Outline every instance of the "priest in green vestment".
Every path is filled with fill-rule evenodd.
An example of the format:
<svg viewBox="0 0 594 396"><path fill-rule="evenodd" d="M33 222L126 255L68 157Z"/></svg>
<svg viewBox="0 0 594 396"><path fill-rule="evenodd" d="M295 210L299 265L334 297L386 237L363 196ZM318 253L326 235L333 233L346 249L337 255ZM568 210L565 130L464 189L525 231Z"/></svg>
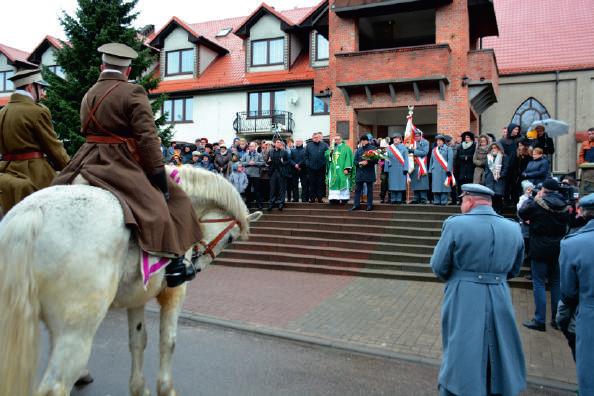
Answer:
<svg viewBox="0 0 594 396"><path fill-rule="evenodd" d="M325 153L327 168L326 176L329 193L329 199L330 203L336 203L339 201L344 204L348 202L352 185L352 176L351 172L353 164L353 153L350 147L342 141L341 137L336 135L331 146Z"/></svg>

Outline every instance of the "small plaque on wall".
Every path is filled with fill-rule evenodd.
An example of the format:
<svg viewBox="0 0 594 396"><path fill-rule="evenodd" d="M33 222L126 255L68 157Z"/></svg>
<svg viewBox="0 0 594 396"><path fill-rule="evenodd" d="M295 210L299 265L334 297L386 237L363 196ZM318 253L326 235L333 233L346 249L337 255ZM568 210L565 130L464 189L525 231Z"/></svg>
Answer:
<svg viewBox="0 0 594 396"><path fill-rule="evenodd" d="M350 137L350 128L349 121L337 121L336 124L336 133L344 140L348 140Z"/></svg>

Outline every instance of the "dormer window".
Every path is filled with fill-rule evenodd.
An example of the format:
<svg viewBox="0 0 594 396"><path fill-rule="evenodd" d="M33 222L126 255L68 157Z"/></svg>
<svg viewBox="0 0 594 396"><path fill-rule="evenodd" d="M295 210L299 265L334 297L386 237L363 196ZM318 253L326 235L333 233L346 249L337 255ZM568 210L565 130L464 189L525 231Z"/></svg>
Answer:
<svg viewBox="0 0 594 396"><path fill-rule="evenodd" d="M261 66L284 65L284 38L276 38L272 39L251 40L251 66Z"/></svg>
<svg viewBox="0 0 594 396"><path fill-rule="evenodd" d="M7 80L14 75L13 71L4 71L0 72L0 92L10 92L14 90L14 86L12 82L13 81Z"/></svg>
<svg viewBox="0 0 594 396"><path fill-rule="evenodd" d="M232 28L230 27L226 28L224 28L219 31L216 36L217 38L222 37L224 37L228 35L232 30Z"/></svg>
<svg viewBox="0 0 594 396"><path fill-rule="evenodd" d="M170 76L188 74L192 74L194 66L194 49L181 49L183 50L167 51L166 54L166 76Z"/></svg>
<svg viewBox="0 0 594 396"><path fill-rule="evenodd" d="M315 37L316 43L315 47L316 51L316 61L328 60L329 58L329 42L325 37L318 33L316 33Z"/></svg>

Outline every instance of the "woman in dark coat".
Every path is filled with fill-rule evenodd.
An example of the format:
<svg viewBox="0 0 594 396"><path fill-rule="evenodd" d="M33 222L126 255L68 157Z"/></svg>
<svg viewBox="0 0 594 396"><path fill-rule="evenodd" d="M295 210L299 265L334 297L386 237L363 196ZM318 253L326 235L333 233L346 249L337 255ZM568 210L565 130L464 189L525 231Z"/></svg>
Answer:
<svg viewBox="0 0 594 396"><path fill-rule="evenodd" d="M549 176L549 163L547 159L543 156L543 150L539 147L534 148L532 153L533 161L529 162L525 170L522 174L522 180L529 180L536 186L543 183Z"/></svg>
<svg viewBox="0 0 594 396"><path fill-rule="evenodd" d="M471 131L467 131L461 134L462 142L457 150L456 159L456 163L453 169L457 169L458 177L457 183L460 188L463 184L473 183L474 171L475 166L473 160L474 154L476 149L475 136Z"/></svg>
<svg viewBox="0 0 594 396"><path fill-rule="evenodd" d="M505 190L506 178L509 168L509 161L500 143L493 143L489 146L490 150L487 156L487 163L485 169L485 186L496 192L493 198L493 208L499 213L503 206L503 197Z"/></svg>
<svg viewBox="0 0 594 396"><path fill-rule="evenodd" d="M514 178L513 182L514 184L514 189L513 193L516 200L516 202L524 192L521 185L522 180L522 175L525 171L528 165L532 160L532 155L529 147L526 141L522 139L518 139L518 147L516 152L514 161L509 165L514 168L510 172L510 176Z"/></svg>

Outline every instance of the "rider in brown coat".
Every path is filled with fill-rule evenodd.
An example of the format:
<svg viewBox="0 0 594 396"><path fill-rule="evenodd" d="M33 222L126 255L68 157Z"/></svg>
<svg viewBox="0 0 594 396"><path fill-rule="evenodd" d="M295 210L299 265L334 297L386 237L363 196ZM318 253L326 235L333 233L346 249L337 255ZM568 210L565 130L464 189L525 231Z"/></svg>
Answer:
<svg viewBox="0 0 594 396"><path fill-rule="evenodd" d="M168 287L174 287L195 276L191 266L186 269L183 260L185 252L202 238L198 220L187 195L166 176L153 114L146 92L141 86L128 82L131 60L137 57L137 53L126 45L113 43L101 46L98 50L103 54L102 71L97 83L87 92L81 103L81 132L87 140L53 184L70 184L79 173L92 185L109 190L118 198L123 208L126 225L135 231L141 249L154 255L175 257L165 270Z"/></svg>
<svg viewBox="0 0 594 396"><path fill-rule="evenodd" d="M69 158L62 144L58 139L52 125L50 111L44 106L37 103L44 95L44 88L46 84L42 79L40 71L36 70L26 70L16 73L11 79L17 91L12 94L8 103L0 112L0 153L3 157L0 161L0 206L5 213L23 199L34 192L50 185L56 174L55 171L63 169L66 165Z"/></svg>

